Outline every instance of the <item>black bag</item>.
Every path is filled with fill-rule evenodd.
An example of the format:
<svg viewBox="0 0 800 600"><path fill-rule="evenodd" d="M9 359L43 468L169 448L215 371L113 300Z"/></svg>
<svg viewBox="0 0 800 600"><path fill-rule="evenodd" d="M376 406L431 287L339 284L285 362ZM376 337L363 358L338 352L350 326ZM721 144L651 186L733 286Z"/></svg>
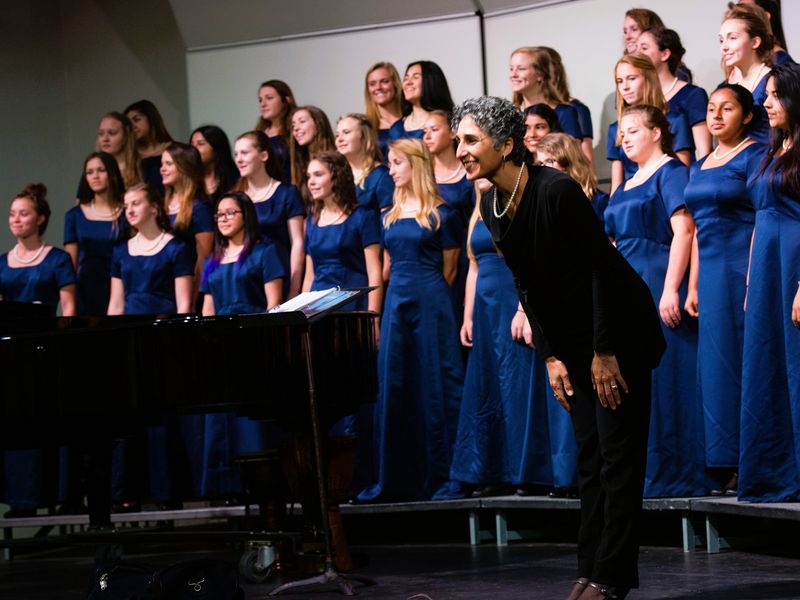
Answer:
<svg viewBox="0 0 800 600"><path fill-rule="evenodd" d="M244 593L239 583L238 573L236 567L224 561L209 559L200 559L179 562L156 572L153 577L149 588L155 599L163 600L244 600Z"/></svg>
<svg viewBox="0 0 800 600"><path fill-rule="evenodd" d="M153 575L154 570L151 566L139 563L119 561L97 567L89 587L88 600L153 600L154 596L148 591Z"/></svg>

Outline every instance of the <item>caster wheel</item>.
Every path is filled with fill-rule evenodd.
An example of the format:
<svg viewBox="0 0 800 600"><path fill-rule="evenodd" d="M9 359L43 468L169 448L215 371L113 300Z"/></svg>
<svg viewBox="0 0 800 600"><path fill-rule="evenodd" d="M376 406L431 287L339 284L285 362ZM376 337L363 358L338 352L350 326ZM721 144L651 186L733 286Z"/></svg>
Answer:
<svg viewBox="0 0 800 600"><path fill-rule="evenodd" d="M248 549L241 557L239 561L239 572L242 577L249 582L258 584L266 582L273 575L275 563L273 562L265 566L259 564L259 553L258 549Z"/></svg>

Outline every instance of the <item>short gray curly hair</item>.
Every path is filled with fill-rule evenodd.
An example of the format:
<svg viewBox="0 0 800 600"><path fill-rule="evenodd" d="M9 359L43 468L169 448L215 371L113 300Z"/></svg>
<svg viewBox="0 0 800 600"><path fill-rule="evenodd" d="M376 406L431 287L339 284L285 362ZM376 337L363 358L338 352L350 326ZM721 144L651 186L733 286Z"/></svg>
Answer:
<svg viewBox="0 0 800 600"><path fill-rule="evenodd" d="M482 96L466 100L454 108L450 126L455 131L464 117L470 116L478 127L486 132L492 140L494 148L499 150L507 139L511 138L515 144L508 158L516 164L522 164L526 150L523 142L525 127L523 115L519 108L507 99L491 96Z"/></svg>

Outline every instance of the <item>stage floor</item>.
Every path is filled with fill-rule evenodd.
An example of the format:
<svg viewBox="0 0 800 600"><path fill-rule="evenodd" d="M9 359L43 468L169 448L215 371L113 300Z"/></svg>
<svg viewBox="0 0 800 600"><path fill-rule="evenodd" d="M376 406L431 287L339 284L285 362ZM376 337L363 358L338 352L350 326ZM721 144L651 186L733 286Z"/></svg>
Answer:
<svg viewBox="0 0 800 600"><path fill-rule="evenodd" d="M354 552L367 558L369 563L354 572L376 579L377 586L359 589L359 597L384 600L407 599L417 594L424 594L435 600L563 599L572 584L575 547L570 544L535 543L516 543L503 548L490 545L471 547L467 544L445 545L354 546ZM791 553L769 554L762 548L756 553L738 550L712 555L701 552L684 553L679 548L643 547L640 560L641 588L628 597L642 600L694 598L713 600L740 598L751 600L800 598L800 561ZM92 553L85 548L72 548L23 555L8 563L0 563L0 598L7 600L67 600L85 598L85 585L92 568ZM150 548L127 558L160 566L186 558L215 557L236 561L239 555L233 551L181 552L173 548ZM338 592L317 591L282 595L287 598L342 598ZM245 584L248 599L264 598L274 582L263 585Z"/></svg>

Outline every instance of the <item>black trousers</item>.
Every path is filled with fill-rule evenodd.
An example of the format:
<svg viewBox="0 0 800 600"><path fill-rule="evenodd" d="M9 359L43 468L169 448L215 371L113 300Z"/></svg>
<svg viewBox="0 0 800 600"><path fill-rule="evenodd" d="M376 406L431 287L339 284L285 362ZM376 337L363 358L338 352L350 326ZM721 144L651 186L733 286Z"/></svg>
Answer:
<svg viewBox="0 0 800 600"><path fill-rule="evenodd" d="M581 507L581 524L578 539L578 575L599 583L620 588L635 588L639 585L638 571L639 532L651 403L651 369L618 357L621 373L629 388L629 394L622 393L622 404L615 410L602 407L591 384L591 359L565 361L575 394L570 398L572 423L578 446L578 479Z"/></svg>

